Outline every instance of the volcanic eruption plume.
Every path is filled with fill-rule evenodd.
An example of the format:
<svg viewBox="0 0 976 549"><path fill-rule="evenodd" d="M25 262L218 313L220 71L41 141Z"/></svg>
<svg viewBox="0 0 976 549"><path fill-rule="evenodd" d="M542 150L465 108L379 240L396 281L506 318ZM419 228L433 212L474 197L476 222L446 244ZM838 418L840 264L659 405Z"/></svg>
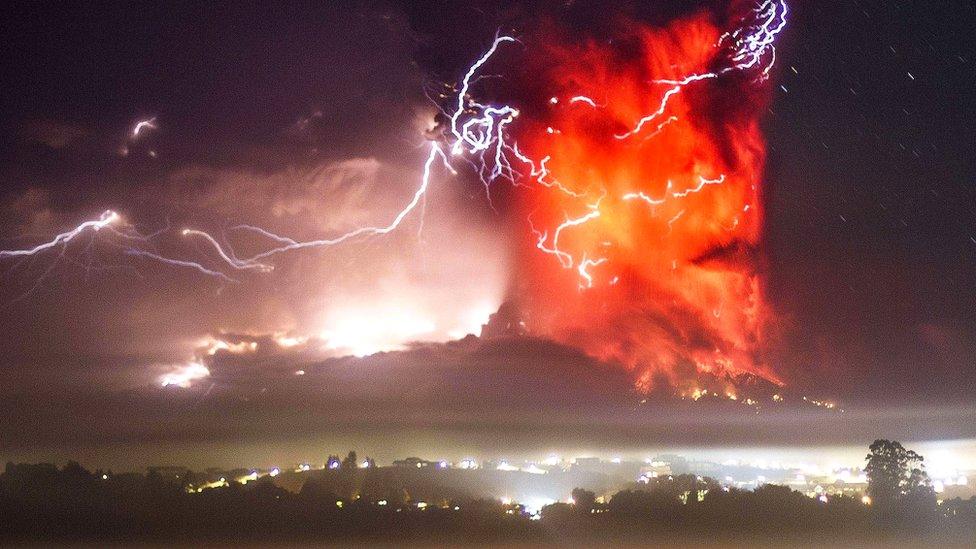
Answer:
<svg viewBox="0 0 976 549"><path fill-rule="evenodd" d="M548 29L544 43L527 45L535 106L518 122L516 156L528 165L538 181L518 197L531 230L519 253L516 294L532 331L581 348L598 357L621 362L636 372L638 387L647 390L660 379L680 389L693 390L702 374L731 378L746 372L779 384L779 378L761 361L762 344L772 317L763 295L762 260L758 249L763 223L762 180L765 149L759 121L767 105L767 78L775 58L772 41L785 24L786 4L768 1L744 13L738 5L717 24L715 14L702 13L655 28L634 23L622 24L613 40L556 39L559 30Z"/></svg>
<svg viewBox="0 0 976 549"><path fill-rule="evenodd" d="M763 343L772 317L763 295L762 256L758 248L762 236L764 143L759 122L768 102L768 80L776 59L775 39L785 26L789 9L783 0L733 1L726 12L703 11L660 26L621 21L609 36L582 38L547 23L516 37L499 33L486 51L438 93L442 132L431 140L420 180L409 202L380 223L303 242L248 223L233 226L221 237L188 227L178 232L182 239L198 242L212 255L206 263L162 256L152 247L169 229L144 236L122 227L116 214L90 221L33 248L0 251L0 259L52 257L77 262L77 253L89 254L96 237L115 236L114 248L127 256L200 272L222 283L236 281L223 272L272 276L277 255L315 248L330 248L395 232L409 218L423 215L428 189L463 172L476 174L490 199L499 181L511 182L518 241L512 292L531 332L577 347L598 358L620 362L635 372L638 387L647 391L660 379L684 392L698 390L701 378L728 379L747 373L779 385L780 379L762 360ZM246 256L235 252L233 241L243 235L260 239L267 246ZM91 236L86 247L70 246L81 235ZM139 122L133 131L153 127L153 120Z"/></svg>

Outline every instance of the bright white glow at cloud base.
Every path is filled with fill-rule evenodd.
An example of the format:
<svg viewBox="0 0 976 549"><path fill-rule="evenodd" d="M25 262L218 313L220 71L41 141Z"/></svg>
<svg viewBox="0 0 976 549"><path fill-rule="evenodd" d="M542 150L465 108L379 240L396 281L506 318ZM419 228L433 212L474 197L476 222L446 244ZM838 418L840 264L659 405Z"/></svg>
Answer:
<svg viewBox="0 0 976 549"><path fill-rule="evenodd" d="M190 387L194 381L208 377L210 374L209 368L198 362L191 362L187 364L178 366L172 371L160 377L159 382L163 387L176 386L184 388Z"/></svg>

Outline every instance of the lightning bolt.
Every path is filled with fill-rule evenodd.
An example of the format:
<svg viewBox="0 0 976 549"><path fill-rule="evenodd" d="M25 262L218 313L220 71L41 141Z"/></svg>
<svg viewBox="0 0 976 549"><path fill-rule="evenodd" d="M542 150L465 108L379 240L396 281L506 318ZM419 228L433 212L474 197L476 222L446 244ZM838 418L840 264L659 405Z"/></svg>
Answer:
<svg viewBox="0 0 976 549"><path fill-rule="evenodd" d="M468 132L459 131L459 121L461 116L467 109L465 104L469 99L469 92L472 79L478 71L495 53L500 45L507 42L516 42L515 37L497 35L490 48L473 64L469 68L462 80L457 96L457 107L451 118L451 132L457 140L452 148L453 153L458 153L466 142L475 147L480 140L476 138L472 141L468 140L472 137ZM483 117L476 117L466 122L464 126L469 126L474 122L481 120L483 123L487 124ZM482 105L472 102L473 106L484 109ZM475 152L478 148L474 148L469 152ZM488 113L488 120L492 119Z"/></svg>
<svg viewBox="0 0 976 549"><path fill-rule="evenodd" d="M580 226L600 217L602 215L598 203L591 211L582 216L572 219L567 219L555 229L552 240L551 246L547 246L548 237L548 233L535 231L539 238L537 242L537 248L545 253L555 256L564 267L568 269L573 267L575 260L572 255L560 249L559 244L559 240L564 230L571 228Z"/></svg>
<svg viewBox="0 0 976 549"><path fill-rule="evenodd" d="M605 258L595 259L588 259L585 255L578 267L578 273L581 279L581 282L579 286L581 290L584 289L592 288L594 283L592 275L589 273L589 269L603 264L609 261Z"/></svg>
<svg viewBox="0 0 976 549"><path fill-rule="evenodd" d="M31 248L18 250L0 250L0 258L31 256L39 254L56 247L63 247L82 234L88 231L97 232L113 223L117 222L120 218L116 212L109 210L101 214L98 219L84 222L73 229L69 231L58 234L51 240Z"/></svg>
<svg viewBox="0 0 976 549"><path fill-rule="evenodd" d="M591 98L586 96L578 95L570 98L569 103L572 104L579 103L583 103L587 104L592 107L596 108L597 106L596 102Z"/></svg>
<svg viewBox="0 0 976 549"><path fill-rule="evenodd" d="M628 138L641 132L645 125L655 120L664 114L672 97L677 94L683 89L683 85L676 85L664 93L659 108L655 111L645 116L639 120L634 128L626 133L615 135L615 138L620 140Z"/></svg>
<svg viewBox="0 0 976 549"><path fill-rule="evenodd" d="M628 193L622 196L622 199L626 201L638 199L643 201L647 203L652 206L657 206L665 204L668 201L665 199L656 199L651 197L647 195L643 192L638 192L636 193ZM669 181L668 187L670 188L671 185Z"/></svg>
<svg viewBox="0 0 976 549"><path fill-rule="evenodd" d="M699 179L699 184L695 187L684 191L671 193L674 198L683 198L693 194L701 192L707 185L722 185L725 181L726 177L723 173L718 179L710 179L700 176Z"/></svg>
<svg viewBox="0 0 976 549"><path fill-rule="evenodd" d="M729 47L732 51L728 58L729 65L713 72L691 74L679 79L657 79L654 84L672 86L664 92L658 109L641 118L630 131L614 136L618 139L626 139L640 133L646 125L664 115L671 99L686 87L695 83L720 77L734 71L746 71L761 65L759 80L763 81L767 79L776 59L775 38L786 26L789 10L785 0L764 0L757 5L753 12L754 21L748 22L736 30L721 37L716 47ZM764 58L769 60L763 65ZM659 132L664 126L658 126Z"/></svg>
<svg viewBox="0 0 976 549"><path fill-rule="evenodd" d="M415 210L429 189L433 166L436 160L441 159L445 168L452 174L457 173L448 161L447 157L437 143L432 143L424 168L420 186L416 189L410 202L398 212L388 225L362 227L333 238L308 241L298 241L277 235L266 230L247 225L235 227L241 230L254 232L283 244L283 245L265 251L246 259L237 259L223 249L217 241L207 233L190 229L184 230L184 235L204 237L218 251L218 255L233 268L244 270L254 269L263 272L271 270L272 266L259 263L259 261L281 253L302 249L334 246L361 237L385 235L397 229L408 215Z"/></svg>
<svg viewBox="0 0 976 549"><path fill-rule="evenodd" d="M239 282L231 278L222 272L207 268L199 263L186 260L168 258L153 252L133 248L125 249L125 253L130 256L144 258L172 266L181 267L195 270L202 274L228 282L233 283Z"/></svg>
<svg viewBox="0 0 976 549"><path fill-rule="evenodd" d="M153 240L165 233L166 229L147 235L143 235L130 225L115 211L107 210L97 218L83 222L70 230L58 234L48 241L29 248L0 250L0 259L41 257L54 254L54 259L34 282L33 286L20 297L26 296L34 292L40 285L54 270L62 260L83 268L87 273L95 269L107 268L101 264L95 265L93 256L96 239L130 257L136 256L172 266L192 269L208 276L228 282L236 282L223 273L206 267L199 263L187 260L170 258L148 249ZM72 243L86 235L90 238L78 254L69 254ZM101 238L103 234L117 239ZM87 260L75 259L86 256Z"/></svg>
<svg viewBox="0 0 976 549"><path fill-rule="evenodd" d="M232 267L236 269L247 270L255 270L259 272L270 272L275 268L271 265L239 260L225 252L219 242L210 235L202 231L190 229L185 229L180 233L184 236L198 236L202 238L212 246L217 252L220 258L222 259Z"/></svg>
<svg viewBox="0 0 976 549"><path fill-rule="evenodd" d="M146 130L154 130L158 128L155 124L156 118L154 117L149 119L138 121L133 128L131 138L136 139L140 134Z"/></svg>

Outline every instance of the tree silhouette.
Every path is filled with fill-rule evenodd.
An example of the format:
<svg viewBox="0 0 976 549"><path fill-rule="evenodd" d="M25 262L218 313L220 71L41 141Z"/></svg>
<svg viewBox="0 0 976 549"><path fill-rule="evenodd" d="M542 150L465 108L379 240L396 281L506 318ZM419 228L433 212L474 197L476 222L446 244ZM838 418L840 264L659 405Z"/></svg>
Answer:
<svg viewBox="0 0 976 549"><path fill-rule="evenodd" d="M913 451L905 449L900 443L886 440L877 440L870 447L871 452L867 456L868 463L865 469L869 479L868 494L873 500L874 518L880 526L890 529L923 531L932 529L936 523L938 504L928 476L923 469L923 457Z"/></svg>
<svg viewBox="0 0 976 549"><path fill-rule="evenodd" d="M571 491L571 496L579 512L586 513L590 513L594 508L596 500L596 496L594 492L580 488L576 488Z"/></svg>
<svg viewBox="0 0 976 549"><path fill-rule="evenodd" d="M899 442L880 439L870 445L865 470L868 477L868 494L876 505L886 506L894 504L907 496L914 499L927 495L931 490L928 476L924 471L922 463L924 458L915 452L904 448Z"/></svg>

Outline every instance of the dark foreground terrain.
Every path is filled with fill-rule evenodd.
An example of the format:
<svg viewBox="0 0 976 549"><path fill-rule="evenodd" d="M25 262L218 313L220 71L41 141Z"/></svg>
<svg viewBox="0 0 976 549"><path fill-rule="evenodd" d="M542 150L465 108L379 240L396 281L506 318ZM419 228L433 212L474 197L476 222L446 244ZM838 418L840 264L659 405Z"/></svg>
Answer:
<svg viewBox="0 0 976 549"><path fill-rule="evenodd" d="M65 466L8 464L0 480L0 542L32 544L73 543L102 544L311 544L586 545L688 544L710 546L812 546L835 545L884 546L973 546L976 542L976 499L937 501L929 490L904 491L881 504L843 496L814 499L783 486L765 485L751 492L724 487L706 477L676 475L634 485L602 499L585 490L574 490L572 503L552 503L533 515L520 504L464 497L449 487L404 481L383 473L384 468L346 468L326 472L306 482L297 493L281 488L270 475L243 484L232 481L213 488L198 488L189 477L177 479L152 471L145 475L90 472L73 462ZM883 487L875 482L873 490L884 501Z"/></svg>

